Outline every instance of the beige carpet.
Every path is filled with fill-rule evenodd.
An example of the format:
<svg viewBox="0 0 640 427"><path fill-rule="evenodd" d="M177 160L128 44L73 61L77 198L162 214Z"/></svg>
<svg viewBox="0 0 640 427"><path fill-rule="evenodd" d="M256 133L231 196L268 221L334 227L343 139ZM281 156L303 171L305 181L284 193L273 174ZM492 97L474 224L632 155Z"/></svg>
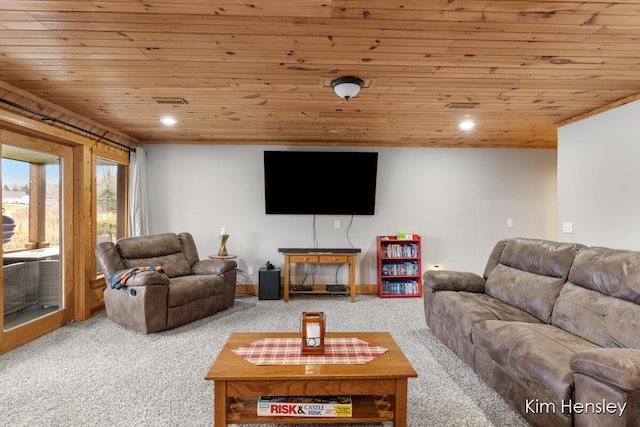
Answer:
<svg viewBox="0 0 640 427"><path fill-rule="evenodd" d="M113 323L103 314L84 322L76 322L0 357L0 415L3 426L211 426L213 421L213 384L203 379L229 333L236 331L298 331L301 311L324 311L327 316L327 329L337 331L390 331L419 374L419 378L409 380L409 426L523 426L527 425L503 400L431 334L425 323L421 299L383 299L369 295L358 295L355 304L344 297L296 297L286 304L282 301L261 301L254 297L238 299L231 309L174 330L148 335L126 330Z"/></svg>

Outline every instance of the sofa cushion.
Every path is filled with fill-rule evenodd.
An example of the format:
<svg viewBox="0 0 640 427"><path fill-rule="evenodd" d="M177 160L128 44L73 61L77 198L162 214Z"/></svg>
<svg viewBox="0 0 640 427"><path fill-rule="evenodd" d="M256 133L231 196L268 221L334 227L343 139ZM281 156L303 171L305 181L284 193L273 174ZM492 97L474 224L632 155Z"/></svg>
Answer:
<svg viewBox="0 0 640 427"><path fill-rule="evenodd" d="M109 277L117 271L125 269L125 268L117 249L112 242L101 242L96 247L95 253L101 265L105 277Z"/></svg>
<svg viewBox="0 0 640 427"><path fill-rule="evenodd" d="M520 270L500 264L493 271L487 281L485 289L488 295L529 313L545 323L549 323L554 305L562 287L565 283L565 279L544 276Z"/></svg>
<svg viewBox="0 0 640 427"><path fill-rule="evenodd" d="M467 340L471 340L471 333L473 325L477 322L487 320L502 320L540 323L537 318L515 307L481 293L454 291L440 291L433 294L432 317L438 318L443 323L462 334Z"/></svg>
<svg viewBox="0 0 640 427"><path fill-rule="evenodd" d="M603 347L623 347L640 349L640 311L640 256L640 252L591 247L582 251L577 255L569 275L568 282L557 301L552 320L552 324L582 337Z"/></svg>
<svg viewBox="0 0 640 427"><path fill-rule="evenodd" d="M576 254L586 246L575 243L565 243L535 239L513 238L507 242L504 249L501 254L500 263L514 268L520 270L529 272L538 275L566 279L568 275Z"/></svg>
<svg viewBox="0 0 640 427"><path fill-rule="evenodd" d="M149 235L134 237L130 237L119 239L116 243L117 248L122 259L150 258L182 252L182 246L178 237L175 233L164 233L162 234Z"/></svg>
<svg viewBox="0 0 640 427"><path fill-rule="evenodd" d="M150 266L163 266L166 275L171 278L188 275L191 273L189 265L183 253L179 252L174 254L150 258L130 259L123 259L123 262L127 268Z"/></svg>
<svg viewBox="0 0 640 427"><path fill-rule="evenodd" d="M168 307L176 307L194 301L214 295L223 294L224 288L224 281L221 276L203 275L191 275L172 278L169 285Z"/></svg>
<svg viewBox="0 0 640 427"><path fill-rule="evenodd" d="M191 267L183 251L183 247L179 238L175 233L160 234L120 239L115 243L125 268L129 268L154 265L161 265L164 269L166 275L171 278L191 274Z"/></svg>
<svg viewBox="0 0 640 427"><path fill-rule="evenodd" d="M527 312L536 317L543 322L549 323L555 302L565 282L572 264L577 252L585 246L579 244L554 242L542 240L516 238L508 240L501 253L500 262L491 272L486 283L485 292L491 296Z"/></svg>
<svg viewBox="0 0 640 427"><path fill-rule="evenodd" d="M543 401L556 401L571 399L573 391L573 373L570 367L571 357L576 353L598 347L592 343L553 326L539 323L509 322L493 320L476 323L472 331L472 338L477 347L477 351L482 351L511 374L529 386L531 390L531 399L536 397Z"/></svg>
<svg viewBox="0 0 640 427"><path fill-rule="evenodd" d="M498 241L490 254L483 273L482 277L486 280L490 275L494 268L500 263L500 259L503 251L509 239L503 239Z"/></svg>
<svg viewBox="0 0 640 427"><path fill-rule="evenodd" d="M595 247L591 247L582 251L577 255L569 275L569 282L600 293L640 305L640 252Z"/></svg>
<svg viewBox="0 0 640 427"><path fill-rule="evenodd" d="M178 233L178 238L181 244L182 248L182 252L184 253L188 263L192 268L194 264L199 261L199 257L195 243L195 242L191 234L186 232Z"/></svg>
<svg viewBox="0 0 640 427"><path fill-rule="evenodd" d="M572 283L567 283L560 294L552 318L552 324L565 330L597 344L602 347L615 347L640 349L640 306L620 299L605 295L599 292L583 288Z"/></svg>

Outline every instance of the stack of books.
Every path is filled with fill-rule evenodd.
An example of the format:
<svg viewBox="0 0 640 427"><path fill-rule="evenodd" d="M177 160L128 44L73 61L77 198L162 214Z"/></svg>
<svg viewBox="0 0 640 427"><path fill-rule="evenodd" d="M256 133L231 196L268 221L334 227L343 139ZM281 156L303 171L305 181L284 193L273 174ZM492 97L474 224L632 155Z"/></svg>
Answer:
<svg viewBox="0 0 640 427"><path fill-rule="evenodd" d="M352 401L350 396L261 396L258 401L257 406L257 416L285 416L308 417L352 417Z"/></svg>

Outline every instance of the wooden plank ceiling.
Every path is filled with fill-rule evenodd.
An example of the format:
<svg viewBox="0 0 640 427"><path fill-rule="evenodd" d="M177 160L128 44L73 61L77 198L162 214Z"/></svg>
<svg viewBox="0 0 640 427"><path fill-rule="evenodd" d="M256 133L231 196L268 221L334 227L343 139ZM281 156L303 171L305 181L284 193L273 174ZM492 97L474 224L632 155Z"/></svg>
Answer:
<svg viewBox="0 0 640 427"><path fill-rule="evenodd" d="M0 80L139 140L152 143L193 143L379 146L555 147L557 124L626 98L636 97L640 90L640 1L627 1L351 0L249 0L245 1L99 0L29 1L0 1ZM368 83L358 97L344 102L328 87L332 78L357 75ZM470 132L459 131L458 122L467 116L477 123ZM160 125L159 118L170 113L179 121L171 128ZM0 88L1 98L20 103L23 97ZM161 103L162 99L185 100L182 104Z"/></svg>

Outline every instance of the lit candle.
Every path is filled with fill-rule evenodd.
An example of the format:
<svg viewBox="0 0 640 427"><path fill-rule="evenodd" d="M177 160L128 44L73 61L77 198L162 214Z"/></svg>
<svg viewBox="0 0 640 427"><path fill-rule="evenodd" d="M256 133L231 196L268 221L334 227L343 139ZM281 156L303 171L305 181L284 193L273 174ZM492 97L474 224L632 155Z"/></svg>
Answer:
<svg viewBox="0 0 640 427"><path fill-rule="evenodd" d="M223 227L221 229L221 235L225 235L226 233L226 229L227 228Z"/></svg>

